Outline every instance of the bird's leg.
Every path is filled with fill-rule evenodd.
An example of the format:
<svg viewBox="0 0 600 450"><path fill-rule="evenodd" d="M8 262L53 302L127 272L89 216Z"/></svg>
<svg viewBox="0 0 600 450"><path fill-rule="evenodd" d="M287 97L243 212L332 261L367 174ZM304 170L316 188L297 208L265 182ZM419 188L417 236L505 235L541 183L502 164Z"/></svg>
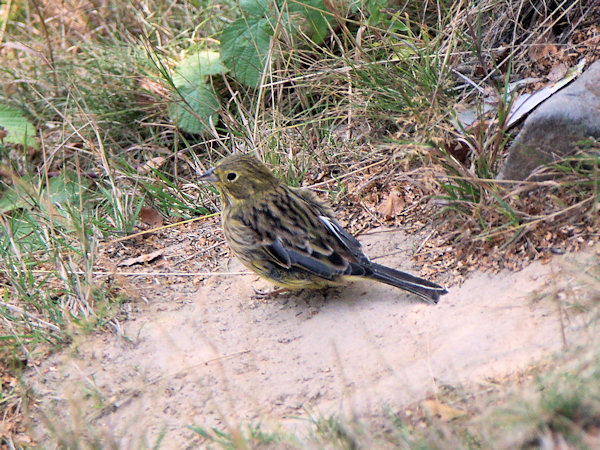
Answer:
<svg viewBox="0 0 600 450"><path fill-rule="evenodd" d="M286 288L275 288L269 291L267 290L260 290L253 286L254 293L253 298L261 299L266 300L271 300L277 298L281 294L290 292L290 290Z"/></svg>

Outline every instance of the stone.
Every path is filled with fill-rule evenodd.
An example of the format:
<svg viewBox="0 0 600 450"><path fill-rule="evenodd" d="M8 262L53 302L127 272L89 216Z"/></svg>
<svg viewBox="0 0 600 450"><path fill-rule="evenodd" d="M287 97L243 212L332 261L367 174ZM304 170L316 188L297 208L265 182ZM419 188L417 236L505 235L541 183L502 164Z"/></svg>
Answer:
<svg viewBox="0 0 600 450"><path fill-rule="evenodd" d="M579 142L591 138L600 139L600 61L595 61L579 78L544 102L527 118L522 129L511 145L508 156L498 176L499 180L524 180L537 168L563 158L576 152Z"/></svg>

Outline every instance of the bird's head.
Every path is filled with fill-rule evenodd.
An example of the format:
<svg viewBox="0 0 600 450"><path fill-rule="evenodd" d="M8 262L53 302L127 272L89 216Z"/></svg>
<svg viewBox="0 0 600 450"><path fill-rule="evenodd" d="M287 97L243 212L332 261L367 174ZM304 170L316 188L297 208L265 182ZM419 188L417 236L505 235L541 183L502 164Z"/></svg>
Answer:
<svg viewBox="0 0 600 450"><path fill-rule="evenodd" d="M203 181L208 181L213 183L219 190L225 204L234 204L238 202L253 198L273 189L277 186L280 182L264 164L253 156L237 154L223 158L199 178Z"/></svg>

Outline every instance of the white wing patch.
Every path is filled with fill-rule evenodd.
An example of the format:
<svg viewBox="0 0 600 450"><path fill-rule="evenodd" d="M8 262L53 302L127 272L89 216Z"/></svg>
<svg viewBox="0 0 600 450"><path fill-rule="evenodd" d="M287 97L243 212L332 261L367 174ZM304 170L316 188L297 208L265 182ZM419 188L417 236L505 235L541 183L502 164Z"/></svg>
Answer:
<svg viewBox="0 0 600 450"><path fill-rule="evenodd" d="M344 242L343 238L339 233L338 229L335 223L329 218L325 216L319 216L319 218L327 227L330 231L334 233L334 234L337 238L339 241Z"/></svg>
<svg viewBox="0 0 600 450"><path fill-rule="evenodd" d="M362 264L366 264L371 263L369 259L362 251L360 242L342 228L340 226L337 222L329 217L323 216L319 216L319 218L334 235L343 246Z"/></svg>

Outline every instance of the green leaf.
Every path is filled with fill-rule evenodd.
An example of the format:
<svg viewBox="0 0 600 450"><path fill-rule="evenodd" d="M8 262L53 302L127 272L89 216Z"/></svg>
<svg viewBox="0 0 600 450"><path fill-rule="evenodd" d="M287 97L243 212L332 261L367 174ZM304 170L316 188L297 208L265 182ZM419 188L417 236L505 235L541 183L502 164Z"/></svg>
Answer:
<svg viewBox="0 0 600 450"><path fill-rule="evenodd" d="M239 2L241 10L247 14L248 16L261 17L268 15L269 11L269 0L240 0Z"/></svg>
<svg viewBox="0 0 600 450"><path fill-rule="evenodd" d="M58 175L50 178L46 186L41 187L41 181L35 177L26 176L14 178L11 188L5 190L0 198L0 213L5 213L21 209L35 209L42 204L41 199L48 198L52 204L60 207L80 204L80 194L85 195L89 187L89 183L86 179L82 178L81 183L76 173L65 169Z"/></svg>
<svg viewBox="0 0 600 450"><path fill-rule="evenodd" d="M267 18L248 17L237 20L224 29L221 36L221 49L222 61L232 72L235 78L240 82L251 87L258 87L266 63L272 37L273 31Z"/></svg>
<svg viewBox="0 0 600 450"><path fill-rule="evenodd" d="M208 50L202 50L187 55L180 63L173 77L173 83L179 88L188 83L196 83L200 81L205 82L205 77L216 75L227 72L227 68L222 64L219 52Z"/></svg>
<svg viewBox="0 0 600 450"><path fill-rule="evenodd" d="M323 0L302 0L287 3L292 19L295 13L299 13L302 17L298 23L292 21L292 25L296 28L300 27L304 32L308 36L317 44L321 43L325 39L329 33L329 25L334 19L325 6Z"/></svg>
<svg viewBox="0 0 600 450"><path fill-rule="evenodd" d="M13 190L6 189L2 194L0 198L0 213L6 213L18 209L24 208L29 204L24 200Z"/></svg>
<svg viewBox="0 0 600 450"><path fill-rule="evenodd" d="M189 55L183 60L173 76L173 82L181 97L180 100L171 102L169 110L172 119L182 131L194 134L203 134L210 129L209 125L210 121L216 122L220 108L219 98L212 85L208 84L208 76L226 72L227 68L221 63L220 53L208 50L203 50Z"/></svg>
<svg viewBox="0 0 600 450"><path fill-rule="evenodd" d="M220 109L220 102L218 97L212 86L205 83L201 84L187 84L179 88L179 93L182 97L183 101L176 102L171 107L171 117L180 129L186 132L194 134L203 134L210 130L209 122L215 123L218 117L218 113Z"/></svg>
<svg viewBox="0 0 600 450"><path fill-rule="evenodd" d="M6 142L22 145L26 148L31 147L36 149L40 147L35 139L36 132L35 128L24 116L19 110L5 105L0 105L0 129L4 129L7 135L2 139Z"/></svg>
<svg viewBox="0 0 600 450"><path fill-rule="evenodd" d="M80 194L85 195L89 186L88 180L84 178L80 179L74 171L67 170L63 170L60 174L49 179L48 184L41 195L48 195L53 204L61 206L69 204L78 206L80 202ZM81 185L79 184L81 180Z"/></svg>
<svg viewBox="0 0 600 450"><path fill-rule="evenodd" d="M10 230L10 237L8 232L0 234L0 244L5 248L10 248L10 238L19 243L19 247L23 250L30 251L35 251L43 248L44 246L37 233L39 227L34 214L26 210L22 210L14 213L6 219L5 230Z"/></svg>

